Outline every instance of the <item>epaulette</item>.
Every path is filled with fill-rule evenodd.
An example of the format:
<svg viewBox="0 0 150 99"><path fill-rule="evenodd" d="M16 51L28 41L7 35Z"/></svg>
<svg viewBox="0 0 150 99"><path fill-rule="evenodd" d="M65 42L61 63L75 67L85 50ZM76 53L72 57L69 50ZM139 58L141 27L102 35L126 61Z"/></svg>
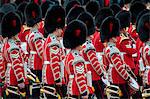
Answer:
<svg viewBox="0 0 150 99"><path fill-rule="evenodd" d="M35 30L37 31L31 31L34 33L34 37L33 42L34 42L39 39L43 39L42 35L38 32L40 31Z"/></svg>
<svg viewBox="0 0 150 99"><path fill-rule="evenodd" d="M19 50L19 47L16 45L14 40L10 39L8 42L10 46L8 50L10 52L15 49L18 50Z"/></svg>
<svg viewBox="0 0 150 99"><path fill-rule="evenodd" d="M109 46L110 50L110 57L114 54L120 54L120 53L119 49L114 46Z"/></svg>
<svg viewBox="0 0 150 99"><path fill-rule="evenodd" d="M85 42L85 46L84 51L86 53L90 50L95 50L95 48L91 41L92 40L88 40Z"/></svg>
<svg viewBox="0 0 150 99"><path fill-rule="evenodd" d="M61 47L60 43L57 39L55 35L50 35L51 41L48 45L48 47L57 46L60 48Z"/></svg>
<svg viewBox="0 0 150 99"><path fill-rule="evenodd" d="M79 52L74 50L73 53L74 60L73 60L72 64L73 66L77 64L79 62L85 62L85 61L79 54Z"/></svg>

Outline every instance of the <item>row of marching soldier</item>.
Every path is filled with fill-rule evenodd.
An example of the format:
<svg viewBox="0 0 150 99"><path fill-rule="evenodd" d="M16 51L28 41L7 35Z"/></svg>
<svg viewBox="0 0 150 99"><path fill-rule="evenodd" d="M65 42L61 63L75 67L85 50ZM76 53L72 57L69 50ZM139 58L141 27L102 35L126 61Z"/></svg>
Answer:
<svg viewBox="0 0 150 99"><path fill-rule="evenodd" d="M0 8L0 63L0 98L7 99L65 99L63 98L72 99L130 99L128 98L139 99L143 98L148 99L150 98L150 2L147 0L122 0L118 1L112 0L104 0L104 2L99 2L102 0L67 0L63 1L63 4L56 0L20 0L22 1L17 0L10 3L7 0Z"/></svg>

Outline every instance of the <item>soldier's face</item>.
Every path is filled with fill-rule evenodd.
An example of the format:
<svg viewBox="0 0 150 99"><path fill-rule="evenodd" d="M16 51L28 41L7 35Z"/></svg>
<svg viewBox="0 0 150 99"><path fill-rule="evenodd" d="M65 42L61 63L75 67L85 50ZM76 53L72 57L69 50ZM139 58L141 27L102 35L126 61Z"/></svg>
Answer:
<svg viewBox="0 0 150 99"><path fill-rule="evenodd" d="M57 31L56 35L57 37L61 37L63 32L63 30L61 29L56 29L56 33Z"/></svg>
<svg viewBox="0 0 150 99"><path fill-rule="evenodd" d="M129 4L125 4L123 8L121 9L128 11L129 11Z"/></svg>

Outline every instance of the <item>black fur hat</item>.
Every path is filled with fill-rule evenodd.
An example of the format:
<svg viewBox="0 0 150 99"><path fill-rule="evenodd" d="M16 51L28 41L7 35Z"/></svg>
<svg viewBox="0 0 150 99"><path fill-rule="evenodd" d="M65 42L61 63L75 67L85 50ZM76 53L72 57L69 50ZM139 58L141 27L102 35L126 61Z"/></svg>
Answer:
<svg viewBox="0 0 150 99"><path fill-rule="evenodd" d="M30 2L35 3L38 5L41 5L42 1L43 0L30 0Z"/></svg>
<svg viewBox="0 0 150 99"><path fill-rule="evenodd" d="M66 23L69 24L71 21L76 19L81 13L85 11L83 7L79 6L76 6L72 7L68 13L67 17L66 15L67 21Z"/></svg>
<svg viewBox="0 0 150 99"><path fill-rule="evenodd" d="M137 27L139 19L145 14L148 13L150 13L150 10L146 9L145 9L139 13L136 20L136 27ZM138 30L137 33L139 32ZM136 29L137 31L137 28Z"/></svg>
<svg viewBox="0 0 150 99"><path fill-rule="evenodd" d="M131 3L130 10L130 11L132 15L131 20L132 24L135 24L136 20L136 19L138 15L142 10L146 9L146 7L142 2L138 1L134 2L132 5Z"/></svg>
<svg viewBox="0 0 150 99"><path fill-rule="evenodd" d="M131 18L131 13L128 11L123 10L119 12L118 12L115 17L119 19L120 23L120 28L122 29L130 26Z"/></svg>
<svg viewBox="0 0 150 99"><path fill-rule="evenodd" d="M2 33L2 35L5 39L5 37L12 38L10 37L14 36L20 32L21 28L21 22L20 18L17 13L13 12L8 12L10 13L5 14L2 20L1 27L2 25L2 31L1 29Z"/></svg>
<svg viewBox="0 0 150 99"><path fill-rule="evenodd" d="M51 1L46 0L46 1L41 4L42 16L42 18L44 18L46 13L48 9L49 8L55 4Z"/></svg>
<svg viewBox="0 0 150 99"><path fill-rule="evenodd" d="M99 28L102 22L105 18L109 16L113 16L113 12L110 8L106 7L102 8L98 11L98 12L95 17L95 22L97 27Z"/></svg>
<svg viewBox="0 0 150 99"><path fill-rule="evenodd" d="M25 17L26 23L28 27L32 27L36 24L41 21L42 17L41 8L39 7L40 6L35 3L30 3L26 6L25 11Z"/></svg>
<svg viewBox="0 0 150 99"><path fill-rule="evenodd" d="M9 3L2 5L1 10L6 14L7 13L16 11L15 7L11 4Z"/></svg>
<svg viewBox="0 0 150 99"><path fill-rule="evenodd" d="M84 12L80 14L77 19L80 20L86 24L87 28L88 31L87 36L93 35L95 32L95 23L93 19L93 16L88 12Z"/></svg>
<svg viewBox="0 0 150 99"><path fill-rule="evenodd" d="M132 0L124 0L124 4L127 4L131 3Z"/></svg>
<svg viewBox="0 0 150 99"><path fill-rule="evenodd" d="M120 31L119 33L120 27L119 20L116 18L112 16L108 16L110 17L105 18L100 27L100 38L102 43L106 42L104 41L109 41L110 38L119 36Z"/></svg>
<svg viewBox="0 0 150 99"><path fill-rule="evenodd" d="M17 8L17 9L22 15L22 24L26 23L25 22L25 14L24 16L25 7L26 7L28 3L27 2L23 2L19 4Z"/></svg>
<svg viewBox="0 0 150 99"><path fill-rule="evenodd" d="M110 7L113 11L115 16L119 11L121 11L122 10L120 6L121 5L119 5L115 3L111 5L110 6Z"/></svg>
<svg viewBox="0 0 150 99"><path fill-rule="evenodd" d="M138 30L139 37L142 42L147 42L150 38L150 13L145 13L147 14L142 15L140 19L139 20L137 27L137 32Z"/></svg>
<svg viewBox="0 0 150 99"><path fill-rule="evenodd" d="M66 28L65 33L64 31L63 43L65 48L73 49L80 45L82 45L84 42L85 44L87 32L87 28L85 24L81 21L77 20L72 20L74 21L70 22Z"/></svg>
<svg viewBox="0 0 150 99"><path fill-rule="evenodd" d="M65 8L66 14L67 15L71 8L75 6L80 6L80 2L76 0L72 0L68 2Z"/></svg>
<svg viewBox="0 0 150 99"><path fill-rule="evenodd" d="M53 7L49 8L46 14L45 21L44 22L44 26L46 33L51 34L49 33L53 33L54 30L55 32L56 28L63 28L65 25L65 11L63 7L59 6L51 6Z"/></svg>
<svg viewBox="0 0 150 99"><path fill-rule="evenodd" d="M86 11L87 11L93 15L94 18L95 16L100 9L100 5L98 1L94 0L90 1L86 4Z"/></svg>

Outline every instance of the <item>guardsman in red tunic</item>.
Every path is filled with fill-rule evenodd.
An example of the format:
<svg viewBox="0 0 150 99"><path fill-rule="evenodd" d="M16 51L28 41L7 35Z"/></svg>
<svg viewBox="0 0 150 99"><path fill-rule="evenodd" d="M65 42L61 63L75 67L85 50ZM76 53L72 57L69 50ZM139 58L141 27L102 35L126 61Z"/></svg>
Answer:
<svg viewBox="0 0 150 99"><path fill-rule="evenodd" d="M43 36L38 30L39 23L42 19L41 9L40 8L37 4L33 3L29 3L26 7L25 12L25 16L27 27L29 27L28 33L25 38L26 42L27 42L27 46L29 55L28 64L29 69L38 77L39 81L33 82L31 86L30 87L30 95L32 95L32 98L36 98L35 97L39 98L40 92L40 84L36 82L41 82L42 74L42 64L43 66L42 60L43 48L44 40Z"/></svg>
<svg viewBox="0 0 150 99"><path fill-rule="evenodd" d="M4 60L6 64L5 83L7 85L6 92L6 98L12 99L13 98L19 98L20 96L20 95L24 97L26 96L25 87L25 76L22 58L21 53L23 52L21 52L19 47L15 41L16 40L18 36L17 34L20 32L21 28L21 22L19 16L14 12L9 12L11 13L7 13L3 18L2 23L2 36L7 39L4 44L2 51L3 52ZM9 26L9 30L8 28Z"/></svg>
<svg viewBox="0 0 150 99"><path fill-rule="evenodd" d="M61 70L61 61L62 63L61 56L61 46L59 41L58 38L59 37L61 36L63 31L61 30L64 28L65 24L65 10L60 6L54 6L50 8L49 8L46 15L44 23L45 31L44 35L46 38L44 45L43 54L43 63L44 63L42 71L42 80L43 86L42 91L44 95L48 98L55 98L57 99L58 97L56 92L56 88L62 85Z"/></svg>
<svg viewBox="0 0 150 99"><path fill-rule="evenodd" d="M127 89L128 82L131 87L133 82L135 86L134 88L138 90L139 86L138 85L135 81L129 74L126 69L126 67L124 63L123 62L120 51L117 49L116 44L116 37L119 36L119 31L120 27L119 20L111 16L110 16L106 18L105 18L100 28L101 36L101 41L104 43L106 43L106 47L104 51L104 53L108 62L109 66L108 73L108 78L110 82L110 86L107 87L106 91L108 98L118 98L116 97L124 98L128 98L129 96L128 87ZM120 94L121 93L123 94Z"/></svg>
<svg viewBox="0 0 150 99"><path fill-rule="evenodd" d="M113 11L109 8L104 8L100 9L97 13L95 17L96 30L93 36L93 44L96 50L99 61L103 66L104 64L106 69L106 65L105 62L106 64L104 57L105 59L103 51L104 47L104 46L100 39L100 33L99 28L102 22L102 19L103 21L106 17L111 16L113 16Z"/></svg>
<svg viewBox="0 0 150 99"><path fill-rule="evenodd" d="M127 27L129 27L131 19L131 15L129 11L128 11L122 10L124 11L119 11L121 12L117 13L115 17L119 19L120 23L120 36L117 41L117 46L119 50L120 50L122 54L122 58L124 59L125 64L129 66L129 68L131 68L135 76L135 73L134 73L136 66L135 68L134 58L132 57L137 57L137 53L136 48L137 47L133 46L132 42L128 36L128 32L126 30Z"/></svg>
<svg viewBox="0 0 150 99"><path fill-rule="evenodd" d="M136 79L136 80L140 80L138 78L139 73L138 72L138 67L139 69L138 65L135 64L135 58L137 58L137 52L135 44L133 44L131 39L130 38L128 34L130 34L126 31L127 27L131 26L130 25L131 17L131 13L128 11L123 10L123 11L118 12L115 17L119 19L120 23L120 36L117 40L117 46L120 51L121 51L123 60L124 60L124 62L129 68L128 68L130 72L130 68L132 70L130 73L130 75ZM141 97L141 94L139 90L138 92L130 93L132 96L132 97L136 96L137 97Z"/></svg>
<svg viewBox="0 0 150 99"><path fill-rule="evenodd" d="M128 30L129 35L130 33L131 38L133 38L136 42L136 40L138 37L138 35L136 31L136 26L135 25L137 18L138 14L143 10L147 8L146 7L143 3L144 2L138 1L134 1L136 2L131 3L129 11L130 11L132 16L131 18L132 26L131 24Z"/></svg>
<svg viewBox="0 0 150 99"><path fill-rule="evenodd" d="M144 16L143 14L139 20L138 24L136 25L137 27L137 31L139 35L140 40L145 44L142 46L142 48L141 55L145 69L144 68L143 80L143 84L144 88L142 96L147 99L150 98L150 37L149 33L150 35L150 30L149 25L150 27L150 21L149 19L150 15L149 13L145 13Z"/></svg>
<svg viewBox="0 0 150 99"><path fill-rule="evenodd" d="M63 43L65 48L71 49L71 50L67 55L65 58L65 68L67 72L68 77L69 75L67 89L68 98L79 98L88 99L89 94L92 94L91 83L91 81L90 72L87 72L86 69L85 65L85 61L82 56L80 52L81 48L82 49L81 45L84 43L85 43L86 39L87 28L85 24L81 21L77 20L74 20L70 23L69 23L65 31L63 39Z"/></svg>
<svg viewBox="0 0 150 99"><path fill-rule="evenodd" d="M5 78L5 74L6 68L3 55L2 52L3 42L3 38L1 34L0 37L0 97L2 97L3 92L4 88Z"/></svg>
<svg viewBox="0 0 150 99"><path fill-rule="evenodd" d="M80 20L84 22L86 24L88 31L86 39L86 41L83 45L82 54L85 61L87 71L90 71L91 72L92 80L91 78L92 82L92 86L94 86L95 92L97 98L100 99L104 98L104 88L103 83L101 79L101 78L104 74L102 73L106 71L105 70L103 66L101 66L98 60L98 57L97 57L95 48L93 44L92 43L92 39L91 37L95 31L95 24L93 18L91 14L87 12L85 12L81 13L78 17L78 20Z"/></svg>

